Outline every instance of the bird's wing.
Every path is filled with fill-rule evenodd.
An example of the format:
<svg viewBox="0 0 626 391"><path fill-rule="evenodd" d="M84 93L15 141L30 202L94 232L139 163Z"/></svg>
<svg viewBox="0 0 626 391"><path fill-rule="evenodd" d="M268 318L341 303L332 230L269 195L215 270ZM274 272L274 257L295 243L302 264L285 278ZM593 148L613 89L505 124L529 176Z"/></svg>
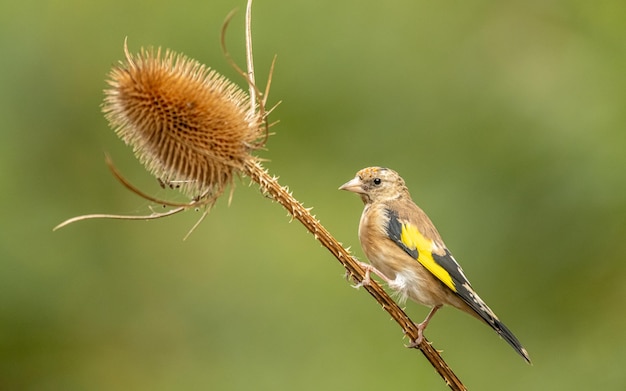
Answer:
<svg viewBox="0 0 626 391"><path fill-rule="evenodd" d="M470 285L461 268L450 253L445 247L436 245L433 240L428 238L422 234L416 226L407 221L401 220L396 212L387 209L388 222L386 230L388 236L393 241L407 253L421 264L439 280L465 300L463 296L469 294L467 287L471 290ZM467 299L472 300L468 296Z"/></svg>
<svg viewBox="0 0 626 391"><path fill-rule="evenodd" d="M422 265L439 280L449 288L458 296L481 318L514 348L526 361L530 363L528 354L519 341L507 327L499 320L495 314L476 293L465 276L461 268L452 255L442 243L438 243L422 234L416 225L412 224L408 221L400 219L397 212L387 209L388 222L386 229L387 236L408 254Z"/></svg>

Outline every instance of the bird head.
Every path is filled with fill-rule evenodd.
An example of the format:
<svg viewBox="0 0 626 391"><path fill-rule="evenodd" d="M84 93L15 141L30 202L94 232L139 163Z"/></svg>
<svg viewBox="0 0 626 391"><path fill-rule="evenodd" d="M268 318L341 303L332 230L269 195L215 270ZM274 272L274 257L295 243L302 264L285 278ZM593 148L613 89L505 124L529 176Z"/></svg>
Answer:
<svg viewBox="0 0 626 391"><path fill-rule="evenodd" d="M388 168L374 167L369 167L359 171L353 179L342 185L339 189L353 192L359 195L365 204L376 202L381 202L390 201L399 198L408 192L403 179L394 171Z"/></svg>

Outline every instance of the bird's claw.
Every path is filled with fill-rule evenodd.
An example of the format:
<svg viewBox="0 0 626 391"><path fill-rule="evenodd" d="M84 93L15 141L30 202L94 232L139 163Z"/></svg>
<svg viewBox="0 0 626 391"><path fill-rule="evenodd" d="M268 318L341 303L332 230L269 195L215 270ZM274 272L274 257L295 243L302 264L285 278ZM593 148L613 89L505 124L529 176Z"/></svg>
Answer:
<svg viewBox="0 0 626 391"><path fill-rule="evenodd" d="M427 326L431 316L437 311L435 309L433 313L431 310L431 313L423 322L416 325L418 333L418 335L416 339L412 340L411 341L408 345L404 345L408 348L420 348L419 344L420 345L425 341L430 344L430 342L426 341L423 333L426 327ZM440 307L435 307L438 308Z"/></svg>
<svg viewBox="0 0 626 391"><path fill-rule="evenodd" d="M351 286L354 287L352 288L358 289L364 286L369 286L371 283L370 272L370 268L364 268L365 270L365 274L362 280L356 284Z"/></svg>
<svg viewBox="0 0 626 391"><path fill-rule="evenodd" d="M370 276L372 272L375 274L388 284L391 284L393 281L386 276L379 270L371 264L359 261L354 257L354 261L359 264L365 273L361 285L368 285L371 281Z"/></svg>
<svg viewBox="0 0 626 391"><path fill-rule="evenodd" d="M422 343L424 340L422 329L418 327L418 336L416 339L409 341L411 342L407 345L405 345L405 347L410 348L419 348L419 347Z"/></svg>
<svg viewBox="0 0 626 391"><path fill-rule="evenodd" d="M420 349L420 345L424 342L425 342L430 345L433 344L429 341L425 340L425 339L421 334L416 340L412 340L408 345L405 345L406 348L411 348Z"/></svg>

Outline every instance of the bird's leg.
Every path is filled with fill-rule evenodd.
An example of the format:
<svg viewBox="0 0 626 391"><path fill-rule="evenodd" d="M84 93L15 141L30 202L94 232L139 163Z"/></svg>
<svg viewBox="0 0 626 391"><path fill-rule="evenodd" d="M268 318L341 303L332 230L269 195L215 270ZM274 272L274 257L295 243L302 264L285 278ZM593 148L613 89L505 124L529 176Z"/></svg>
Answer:
<svg viewBox="0 0 626 391"><path fill-rule="evenodd" d="M364 277L361 282L360 282L352 287L357 289L361 287L370 285L371 281L370 274L372 272L382 279L388 284L393 281L388 278L380 271L370 264L353 259L364 269L365 273Z"/></svg>
<svg viewBox="0 0 626 391"><path fill-rule="evenodd" d="M434 315L442 306L441 304L434 306L426 317L423 322L419 323L417 326L418 332L418 336L416 340L412 341L407 347L412 348L417 348L421 343L423 339L423 333L431 319Z"/></svg>

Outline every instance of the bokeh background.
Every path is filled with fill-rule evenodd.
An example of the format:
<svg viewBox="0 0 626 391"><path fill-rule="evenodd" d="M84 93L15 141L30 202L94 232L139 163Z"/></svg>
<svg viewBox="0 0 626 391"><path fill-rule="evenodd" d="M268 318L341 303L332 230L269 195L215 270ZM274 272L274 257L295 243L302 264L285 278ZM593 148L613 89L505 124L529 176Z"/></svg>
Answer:
<svg viewBox="0 0 626 391"><path fill-rule="evenodd" d="M261 156L269 160L265 165L346 245L362 258L356 231L362 205L356 196L336 190L360 168L377 164L394 168L405 177L415 200L430 214L476 289L525 344L535 363L529 367L490 329L463 313L447 308L437 315L426 333L470 390L622 390L626 388L626 169L626 4L622 1L487 1L457 2L394 0L385 2L257 0L254 9L255 62L263 86L272 56L279 55L269 103L282 102L271 118L280 121ZM229 206L224 198L186 242L182 239L201 214L194 211L153 222L87 221L53 232L51 228L68 217L95 212L141 214L151 206L116 183L103 162L108 152L120 170L141 188L159 197L180 199L173 190L162 190L110 130L100 111L106 73L122 56L125 36L133 53L143 46L164 46L189 55L243 84L219 50L219 32L226 13L239 6L227 39L233 57L243 62L243 1L26 1L0 3L0 170L2 221L0 240L0 390L357 390L398 389L447 390L446 386L419 353L404 348L401 331L365 292L351 289L335 259L281 209L242 179ZM407 312L419 321L428 310L409 302Z"/></svg>

